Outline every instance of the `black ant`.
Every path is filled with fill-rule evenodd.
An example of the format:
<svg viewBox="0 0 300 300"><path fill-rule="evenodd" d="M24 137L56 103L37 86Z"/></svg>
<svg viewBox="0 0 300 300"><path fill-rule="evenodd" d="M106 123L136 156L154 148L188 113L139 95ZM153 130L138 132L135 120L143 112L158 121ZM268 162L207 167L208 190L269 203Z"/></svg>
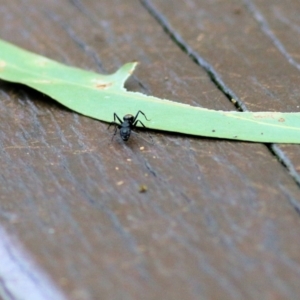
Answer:
<svg viewBox="0 0 300 300"><path fill-rule="evenodd" d="M143 115L147 121L149 121L146 116L143 112L139 110L136 115L135 117L131 114L127 114L123 117L123 121L120 119L116 113L114 113L114 121L109 124L108 129L111 125L115 125L115 130L114 134L112 138L116 135L117 131L118 128L119 130L121 139L124 141L128 141L129 138L131 134L131 131L136 128L138 121L145 129L146 127L141 121L137 119L139 114L143 114ZM116 121L116 118L120 123L119 125Z"/></svg>

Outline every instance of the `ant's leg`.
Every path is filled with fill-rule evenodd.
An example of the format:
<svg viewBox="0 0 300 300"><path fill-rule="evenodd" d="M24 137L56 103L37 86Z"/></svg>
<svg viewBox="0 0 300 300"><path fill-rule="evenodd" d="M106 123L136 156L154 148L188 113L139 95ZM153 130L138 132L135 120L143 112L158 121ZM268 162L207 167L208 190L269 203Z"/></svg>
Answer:
<svg viewBox="0 0 300 300"><path fill-rule="evenodd" d="M111 140L113 140L113 139L117 132L118 131L116 130L121 128L122 121L121 120L115 112L114 115L114 121L109 124L108 128L109 130L110 126L114 125L115 127L114 133ZM120 123L119 125L116 121L116 118Z"/></svg>
<svg viewBox="0 0 300 300"><path fill-rule="evenodd" d="M148 128L139 120L137 120L132 126L133 129L135 129L137 125L138 122L140 122L140 123L144 128ZM150 138L153 144L154 142L152 137L147 131L147 133Z"/></svg>
<svg viewBox="0 0 300 300"><path fill-rule="evenodd" d="M144 128L148 128L139 120L137 120L133 123L132 127L133 129L136 128L138 122L140 122L140 123Z"/></svg>
<svg viewBox="0 0 300 300"><path fill-rule="evenodd" d="M120 126L119 124L114 121L110 123L107 129L109 129L113 124L116 128Z"/></svg>
<svg viewBox="0 0 300 300"><path fill-rule="evenodd" d="M137 120L139 113L143 114L143 115L147 121L151 121L148 119L147 119L146 115L140 110L139 110L136 115L133 122L135 122Z"/></svg>
<svg viewBox="0 0 300 300"><path fill-rule="evenodd" d="M114 115L114 120L116 123L116 118L121 124L122 122L122 121L115 112Z"/></svg>
<svg viewBox="0 0 300 300"><path fill-rule="evenodd" d="M110 126L113 126L111 125L115 126L114 133L111 140L113 140L113 139L117 132L117 129L120 129L121 127L118 123L114 122L111 122L108 127L109 130Z"/></svg>
<svg viewBox="0 0 300 300"><path fill-rule="evenodd" d="M111 125L119 126L121 125L117 123L116 120L116 119L121 123L123 122L121 120L116 113L114 113L114 121L109 124L108 129L109 129Z"/></svg>
<svg viewBox="0 0 300 300"><path fill-rule="evenodd" d="M115 136L117 132L118 127L116 126L115 125L115 130L113 135L111 139L112 142L113 140L113 139Z"/></svg>

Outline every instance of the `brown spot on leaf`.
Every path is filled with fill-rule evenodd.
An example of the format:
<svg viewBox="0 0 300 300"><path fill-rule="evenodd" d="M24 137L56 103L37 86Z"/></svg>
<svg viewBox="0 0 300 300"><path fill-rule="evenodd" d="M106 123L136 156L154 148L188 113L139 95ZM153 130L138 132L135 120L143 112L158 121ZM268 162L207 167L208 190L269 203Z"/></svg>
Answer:
<svg viewBox="0 0 300 300"><path fill-rule="evenodd" d="M110 83L104 83L98 84L95 86L99 89L105 89L112 85L111 81Z"/></svg>
<svg viewBox="0 0 300 300"><path fill-rule="evenodd" d="M4 68L6 65L5 61L0 61L0 68Z"/></svg>
<svg viewBox="0 0 300 300"><path fill-rule="evenodd" d="M285 119L283 118L278 119L279 122L285 122Z"/></svg>
<svg viewBox="0 0 300 300"><path fill-rule="evenodd" d="M253 117L257 119L275 119L276 117L276 113L270 112L265 112L261 113L254 113Z"/></svg>

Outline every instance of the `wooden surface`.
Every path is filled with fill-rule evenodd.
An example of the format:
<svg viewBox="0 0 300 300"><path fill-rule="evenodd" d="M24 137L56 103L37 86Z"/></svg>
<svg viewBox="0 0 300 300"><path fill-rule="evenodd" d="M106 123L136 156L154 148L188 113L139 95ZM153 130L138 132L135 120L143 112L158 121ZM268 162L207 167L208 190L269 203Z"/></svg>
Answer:
<svg viewBox="0 0 300 300"><path fill-rule="evenodd" d="M300 149L298 145L269 145L191 137L152 131L153 145L145 132L136 133L126 145L118 138L112 141L106 124L78 115L64 108L51 99L26 87L0 81L1 132L0 255L0 292L5 299L73 299L77 300L104 299L298 299L300 295L300 163ZM222 110L281 111L300 111L299 0L241 0L190 0L180 1L140 0L69 0L11 0L2 4L0 10L1 38L27 49L67 64L98 72L111 73L125 62L137 60L142 63L126 85L128 89L198 106ZM141 185L147 185L146 193L139 193Z"/></svg>

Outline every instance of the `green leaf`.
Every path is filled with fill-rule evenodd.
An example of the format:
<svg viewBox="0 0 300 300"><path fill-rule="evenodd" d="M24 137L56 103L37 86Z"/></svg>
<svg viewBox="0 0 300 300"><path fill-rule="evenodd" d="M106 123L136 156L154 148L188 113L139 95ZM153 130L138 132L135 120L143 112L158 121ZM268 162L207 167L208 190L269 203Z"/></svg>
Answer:
<svg viewBox="0 0 300 300"><path fill-rule="evenodd" d="M137 63L127 63L112 75L103 75L67 66L44 57L26 51L4 41L0 41L0 78L12 82L20 83L33 88L49 96L70 109L89 117L108 122L113 120L114 111L121 117L126 114L134 114L141 109L151 121L143 121L147 128L200 136L260 142L295 143L300 143L300 113L260 112L231 112L210 110L203 108L195 107L138 93L126 91L124 87L124 83L134 70Z"/></svg>

